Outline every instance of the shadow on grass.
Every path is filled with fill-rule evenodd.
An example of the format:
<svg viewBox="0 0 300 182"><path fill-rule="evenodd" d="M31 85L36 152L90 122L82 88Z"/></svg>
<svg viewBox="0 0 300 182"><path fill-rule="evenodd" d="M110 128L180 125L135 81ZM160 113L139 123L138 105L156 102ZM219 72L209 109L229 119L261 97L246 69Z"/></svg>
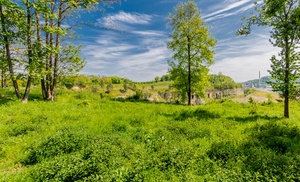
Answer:
<svg viewBox="0 0 300 182"><path fill-rule="evenodd" d="M207 151L207 155L213 160L214 160L220 164L226 166L236 165L236 161L239 161L243 163L242 167L242 171L249 171L252 173L262 174L259 181L270 181L270 179L275 177L279 181L286 181L286 179L290 179L290 181L299 181L300 177L299 169L300 157L299 153L300 143L300 130L298 126L289 125L288 123L284 124L277 122L272 122L272 121L265 124L257 124L252 128L249 136L239 143L235 141L229 141L213 142L210 149Z"/></svg>
<svg viewBox="0 0 300 182"><path fill-rule="evenodd" d="M213 112L202 109L198 109L194 110L185 110L178 113L166 114L162 114L167 117L172 117L177 121L184 121L190 118L196 118L198 120L204 120L220 118L221 116L220 114Z"/></svg>
<svg viewBox="0 0 300 182"><path fill-rule="evenodd" d="M12 99L3 97L0 97L0 105L3 105L9 103L11 100L12 102Z"/></svg>
<svg viewBox="0 0 300 182"><path fill-rule="evenodd" d="M16 96L15 97L15 92L13 90L5 89L0 89L0 105L2 105L6 104L10 102L13 102L18 100ZM43 99L41 94L35 93L30 93L29 96L28 101L44 101L44 99Z"/></svg>
<svg viewBox="0 0 300 182"><path fill-rule="evenodd" d="M3 105L8 103L12 101L14 101L15 96L15 92L11 90L5 89L0 89L0 105Z"/></svg>
<svg viewBox="0 0 300 182"><path fill-rule="evenodd" d="M251 135L250 135L253 141L258 143L266 148L268 148L273 150L282 154L287 154L285 153L289 152L293 153L293 149L297 149L297 154L299 150L300 144L300 130L298 127L281 124L273 123L274 122L269 122L269 123L262 125L258 125L254 127Z"/></svg>
<svg viewBox="0 0 300 182"><path fill-rule="evenodd" d="M262 119L270 121L277 121L283 119L283 117L274 116L262 115L252 115L248 116L238 116L228 117L225 119L232 120L239 122L251 122L259 120L257 119Z"/></svg>
<svg viewBox="0 0 300 182"><path fill-rule="evenodd" d="M150 101L146 99L142 99L126 98L113 98L109 99L112 101L125 102L131 102L146 103L157 104L161 104L166 105L164 104L173 105L184 105L186 104L176 103L172 103L160 102L156 102Z"/></svg>

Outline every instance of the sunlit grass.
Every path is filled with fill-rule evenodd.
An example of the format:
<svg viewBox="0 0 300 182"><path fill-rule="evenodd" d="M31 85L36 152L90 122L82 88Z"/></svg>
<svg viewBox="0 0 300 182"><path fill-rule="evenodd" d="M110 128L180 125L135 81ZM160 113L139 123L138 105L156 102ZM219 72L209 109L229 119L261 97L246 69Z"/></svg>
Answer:
<svg viewBox="0 0 300 182"><path fill-rule="evenodd" d="M97 179L96 172L108 181L140 180L151 181L178 181L190 179L197 181L223 179L227 176L232 180L237 178L242 179L249 177L249 181L253 181L257 171L243 166L243 162L247 162L246 158L253 157L239 152L234 156L229 156L225 164L221 160L208 157L208 153L219 158L220 151L211 151L212 145L225 147L223 150L236 151L235 147L239 147L246 151L243 145L248 142L252 145L252 136L253 128L275 123L280 127L297 128L294 132L295 137L300 137L298 131L300 127L299 120L300 116L299 112L300 106L299 102L291 102L291 119L282 119L283 103L271 103L257 104L256 114L250 114L251 104L247 103L236 103L228 101L221 103L210 103L198 106L175 105L162 103L138 102L131 102L124 100L116 101L105 98L101 99L99 93L94 93L90 90L81 91L59 90L56 102L46 102L36 99L32 99L26 105L13 99L0 105L0 181L29 181L40 180L42 176L56 171L51 166L52 162L56 162L58 166L66 162L66 171L57 171L57 175L66 180L69 174L84 176L88 179L93 180ZM64 142L64 138L59 138L64 131L84 142L86 137L90 142L71 147L71 153L59 148L62 154L43 158L42 152L40 161L29 165L21 161L28 160L29 151L38 151L42 144L50 138L56 136L60 142ZM99 172L92 171L87 165L85 171L90 170L91 176L71 165L79 165L86 162ZM259 176L265 181L274 174L270 173ZM295 138L283 138L287 143L297 141ZM290 160L294 159L288 153L280 155ZM229 142L229 146L234 146L230 150L221 142ZM291 153L297 151L287 145L287 150ZM108 166L104 167L99 160L107 161ZM90 147L92 151L90 158L86 153ZM285 179L280 176L273 176L279 179ZM111 157L103 158L106 154ZM275 158L279 154L274 152ZM259 170L266 171L265 167ZM299 142L292 145L298 146ZM70 162L71 158L75 163ZM68 141L73 141L71 137Z"/></svg>

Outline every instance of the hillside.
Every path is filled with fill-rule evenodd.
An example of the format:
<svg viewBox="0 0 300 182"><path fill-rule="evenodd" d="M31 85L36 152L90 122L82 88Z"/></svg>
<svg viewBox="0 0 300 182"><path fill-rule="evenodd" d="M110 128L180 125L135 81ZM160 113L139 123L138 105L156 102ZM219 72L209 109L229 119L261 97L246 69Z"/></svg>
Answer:
<svg viewBox="0 0 300 182"><path fill-rule="evenodd" d="M270 76L263 76L265 77L261 77L260 81L259 79L255 79L247 81L242 83L244 86L245 87L256 87L256 88L260 87L264 88L269 86L270 85L266 82L269 82L271 78Z"/></svg>
<svg viewBox="0 0 300 182"><path fill-rule="evenodd" d="M45 102L32 97L29 103L25 104L15 101L10 92L1 91L0 138L0 181L10 182L19 181L227 181L269 181L273 179L280 181L300 181L299 169L300 159L299 151L300 145L299 102L291 102L291 119L282 118L282 103L256 104L256 114L249 113L253 110L253 104L228 102L218 103L213 102L205 105L188 107L183 105L176 105L156 103L141 101L130 102L125 100L115 101L105 98L101 99L98 92L90 90L75 91L62 89L58 91L58 102Z"/></svg>

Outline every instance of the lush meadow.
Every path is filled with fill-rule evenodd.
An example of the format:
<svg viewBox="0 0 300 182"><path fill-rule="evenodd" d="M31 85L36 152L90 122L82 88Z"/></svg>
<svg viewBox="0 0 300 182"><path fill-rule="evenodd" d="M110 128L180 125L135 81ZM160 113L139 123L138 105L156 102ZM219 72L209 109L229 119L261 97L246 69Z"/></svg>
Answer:
<svg viewBox="0 0 300 182"><path fill-rule="evenodd" d="M295 101L291 103L291 119L282 118L283 103L235 103L229 100L221 102L213 102L198 106L177 105L161 103L153 103L142 101L112 100L108 98L101 98L97 92L85 91L58 90L57 102L45 102L33 93L27 105L6 97L1 97L0 114L0 181L300 181L300 111L300 103ZM4 95L12 94L3 91Z"/></svg>

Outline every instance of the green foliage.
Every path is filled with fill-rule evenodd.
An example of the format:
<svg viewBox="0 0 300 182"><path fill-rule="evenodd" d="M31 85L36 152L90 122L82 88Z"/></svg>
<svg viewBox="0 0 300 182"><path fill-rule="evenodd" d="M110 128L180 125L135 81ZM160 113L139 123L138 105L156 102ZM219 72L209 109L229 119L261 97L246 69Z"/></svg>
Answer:
<svg viewBox="0 0 300 182"><path fill-rule="evenodd" d="M170 75L168 74L164 75L163 75L160 80L160 81L164 82L165 81L170 81Z"/></svg>
<svg viewBox="0 0 300 182"><path fill-rule="evenodd" d="M241 88L241 84L235 83L233 79L228 76L226 76L221 73L217 74L219 75L210 75L209 79L210 83L213 87L215 89L228 89Z"/></svg>
<svg viewBox="0 0 300 182"><path fill-rule="evenodd" d="M244 96L250 95L251 94L255 92L257 90L254 88L248 88L244 89Z"/></svg>
<svg viewBox="0 0 300 182"><path fill-rule="evenodd" d="M129 91L128 90L128 86L125 82L123 86L125 92Z"/></svg>
<svg viewBox="0 0 300 182"><path fill-rule="evenodd" d="M75 77L75 82L77 86L82 87L87 87L90 83L91 85L91 80L87 77L83 75L80 75Z"/></svg>
<svg viewBox="0 0 300 182"><path fill-rule="evenodd" d="M137 89L136 91L135 89L135 94L133 96L129 96L128 99L131 100L140 100L144 99L145 96L143 90L139 89Z"/></svg>
<svg viewBox="0 0 300 182"><path fill-rule="evenodd" d="M122 78L120 78L116 76L112 76L111 79L112 80L112 84L121 84L123 82Z"/></svg>
<svg viewBox="0 0 300 182"><path fill-rule="evenodd" d="M208 66L210 66L213 62L214 51L213 51L216 41L209 33L208 27L204 23L198 10L196 3L192 1L177 5L174 14L169 14L169 23L172 29L171 36L170 34L171 41L167 43L168 48L174 52L172 59L168 61L170 67L169 71L171 78L174 82L173 86L181 92L181 97L183 101L189 100L188 104L191 105L191 95L194 93L200 96L204 97L204 90L209 84L208 72L209 72Z"/></svg>
<svg viewBox="0 0 300 182"><path fill-rule="evenodd" d="M27 149L27 154L24 159L22 159L21 163L25 165L33 165L37 163L39 163L46 159L53 158L57 156L70 153L79 150L87 144L88 140L87 136L83 135L80 135L77 133L70 131L71 130L67 128L60 131L59 131L55 134L47 137L39 144L35 147L34 147Z"/></svg>
<svg viewBox="0 0 300 182"><path fill-rule="evenodd" d="M113 90L113 86L110 82L110 84L108 84L106 88L108 93L109 93Z"/></svg>
<svg viewBox="0 0 300 182"><path fill-rule="evenodd" d="M71 44L64 44L61 49L60 56L60 60L59 71L58 75L61 76L70 75L74 75L78 73L79 71L83 69L86 63L85 59L81 58L79 54L80 54L81 48L82 47L81 45L77 47Z"/></svg>
<svg viewBox="0 0 300 182"><path fill-rule="evenodd" d="M251 96L248 101L248 102L250 105L250 109L249 114L253 114L251 115L257 114L257 104L253 99Z"/></svg>
<svg viewBox="0 0 300 182"><path fill-rule="evenodd" d="M32 131L34 131L36 128L30 123L24 123L20 124L16 124L11 126L8 132L8 135L11 136L16 136L25 135Z"/></svg>
<svg viewBox="0 0 300 182"><path fill-rule="evenodd" d="M222 141L224 142L214 143L213 143L210 149L207 153L207 154L211 159L215 160L219 160L223 163L226 163L229 159L234 158L237 156L237 149L236 145L232 142L228 141Z"/></svg>

